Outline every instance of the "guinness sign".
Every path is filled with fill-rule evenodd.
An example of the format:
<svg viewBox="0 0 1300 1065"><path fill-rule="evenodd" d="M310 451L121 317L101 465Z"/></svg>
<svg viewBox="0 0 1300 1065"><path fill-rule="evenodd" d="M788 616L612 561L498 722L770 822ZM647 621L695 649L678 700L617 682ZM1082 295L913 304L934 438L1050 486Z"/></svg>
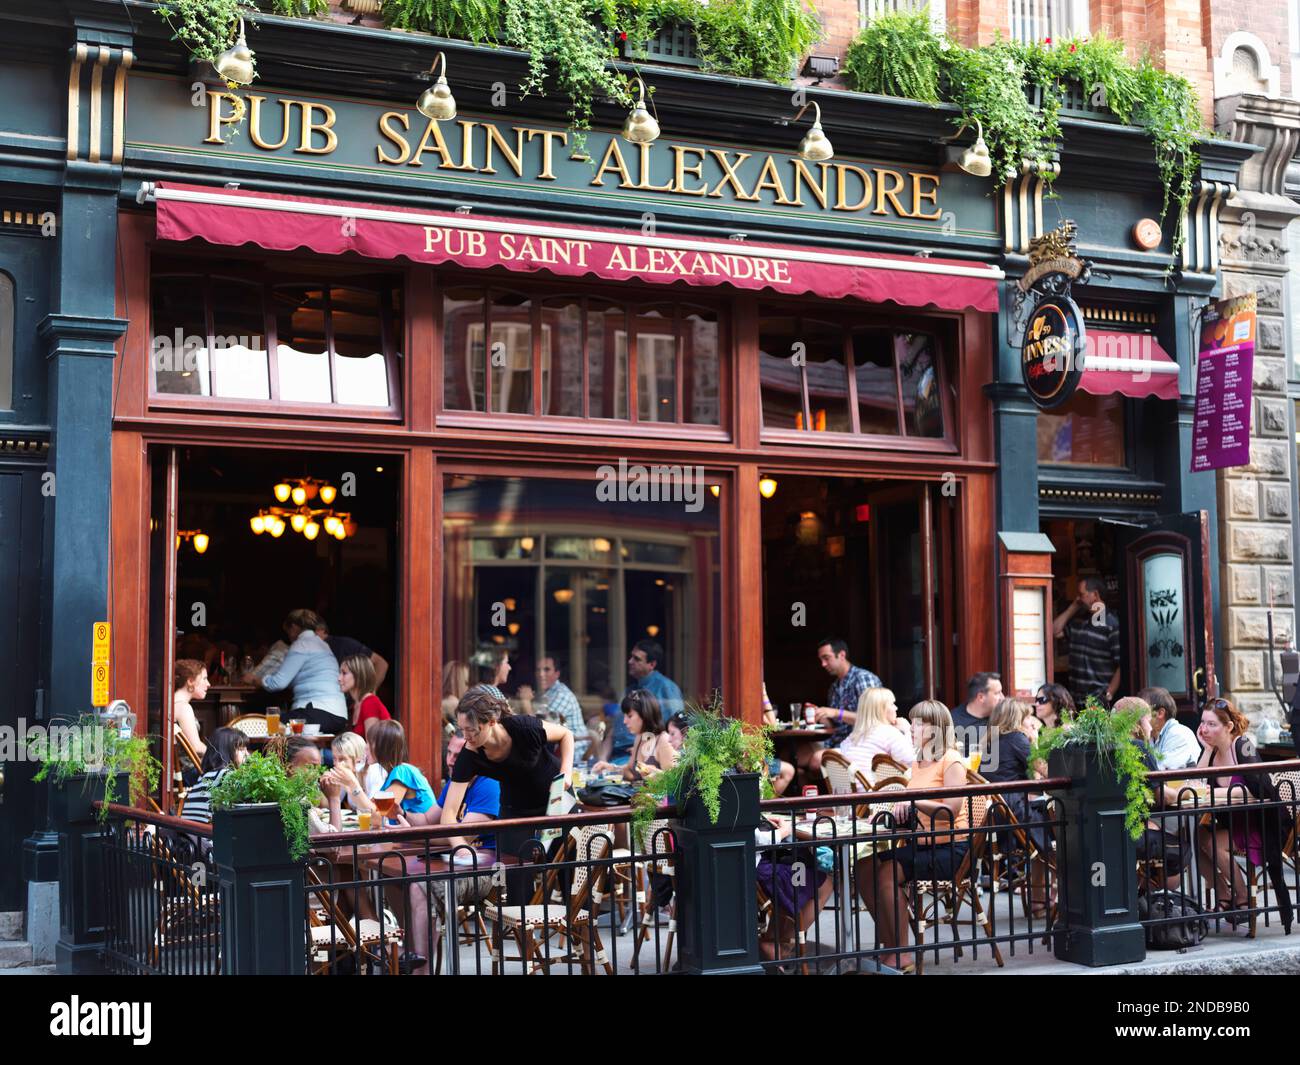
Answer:
<svg viewBox="0 0 1300 1065"><path fill-rule="evenodd" d="M1083 372L1083 356L1086 345L1086 333L1080 309L1068 295L1046 296L1034 306L1022 338L1022 377L1026 388L1040 409L1053 409L1067 402L1076 390Z"/></svg>

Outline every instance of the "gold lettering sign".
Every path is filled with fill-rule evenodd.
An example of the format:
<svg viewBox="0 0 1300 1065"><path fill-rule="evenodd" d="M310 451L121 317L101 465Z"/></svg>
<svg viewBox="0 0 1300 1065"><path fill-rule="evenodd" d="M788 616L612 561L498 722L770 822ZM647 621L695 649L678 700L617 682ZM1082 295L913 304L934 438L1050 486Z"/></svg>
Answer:
<svg viewBox="0 0 1300 1065"><path fill-rule="evenodd" d="M612 135L586 162L568 156L568 178L592 188L721 201L932 221L941 218L939 173L839 162L810 163L795 156L669 143L631 145ZM373 166L508 176L528 181L557 181L556 167L570 143L567 131L459 119L455 124L434 122L410 111L390 110L379 113L374 130ZM224 129L248 122L248 140L260 151L329 156L339 148L341 132L335 108L324 102L259 93L207 92L208 110L205 144L225 144ZM561 249L519 246L521 255L547 263ZM736 269L753 269L757 278L772 266L743 257ZM644 269L657 273L659 263L646 259Z"/></svg>

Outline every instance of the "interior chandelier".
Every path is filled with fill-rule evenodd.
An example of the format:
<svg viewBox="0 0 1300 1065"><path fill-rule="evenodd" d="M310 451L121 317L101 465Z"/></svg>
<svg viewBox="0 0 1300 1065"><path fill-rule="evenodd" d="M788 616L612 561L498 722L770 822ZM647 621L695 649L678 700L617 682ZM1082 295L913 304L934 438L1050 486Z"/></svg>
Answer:
<svg viewBox="0 0 1300 1065"><path fill-rule="evenodd" d="M254 534L268 533L274 538L280 538L287 527L309 540L315 540L322 532L341 541L356 534L357 525L349 512L336 511L330 506L337 497L337 488L325 481L309 477L284 479L275 485L272 491L277 501L293 505L262 508L250 518L250 527ZM311 502L317 500L325 506L310 506Z"/></svg>

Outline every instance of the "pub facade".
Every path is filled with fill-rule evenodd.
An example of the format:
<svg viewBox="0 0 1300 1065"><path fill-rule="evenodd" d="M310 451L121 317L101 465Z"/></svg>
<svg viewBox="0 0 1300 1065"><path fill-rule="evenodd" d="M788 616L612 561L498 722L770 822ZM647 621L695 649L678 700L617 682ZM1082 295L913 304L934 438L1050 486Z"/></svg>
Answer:
<svg viewBox="0 0 1300 1065"><path fill-rule="evenodd" d="M1198 686L1212 691L1218 580L1214 475L1190 473L1197 314L1218 285L1217 217L1248 148L1225 141L1205 145L1182 252L1169 267L1176 218L1162 216L1154 156L1139 130L1075 116L1053 180L1031 168L999 186L956 165L950 107L808 87L835 154L799 154L812 115L796 120L790 87L645 65L662 134L651 144L621 135L623 112L599 105L591 133L575 140L558 101L515 93L526 61L516 52L334 23L265 18L255 31L259 79L236 88L194 66L153 16L90 0L47 11L21 2L4 15L2 187L18 213L55 222L0 233L0 268L12 282L13 384L4 453L6 573L18 667L14 720L87 711L92 623L111 622L110 692L138 711L173 769L171 677L178 657L204 660L214 681L206 728L252 705L239 682L294 608L311 608L389 663L381 695L407 729L414 763L438 765L445 695L507 654L510 695L550 656L588 711L619 700L631 646L649 639L690 701L719 692L731 713L757 721L766 695L779 711L826 694L816 646L833 635L896 692L901 708L924 696L959 703L971 672L1001 670L1008 689L1031 691L1060 670L1050 625L1082 576L1102 575L1125 634L1125 691L1162 676L1188 707ZM1040 294L1020 282L1053 249L1091 264L1072 294L1093 343L1146 369L1089 369L1070 403L1043 411L1025 386L1023 332ZM33 881L51 880L36 787L9 773L0 836ZM1139 636L1153 557L1184 603L1178 668L1153 665ZM414 105L440 52L458 103L455 118L429 119ZM0 910L22 907L18 878L3 883Z"/></svg>

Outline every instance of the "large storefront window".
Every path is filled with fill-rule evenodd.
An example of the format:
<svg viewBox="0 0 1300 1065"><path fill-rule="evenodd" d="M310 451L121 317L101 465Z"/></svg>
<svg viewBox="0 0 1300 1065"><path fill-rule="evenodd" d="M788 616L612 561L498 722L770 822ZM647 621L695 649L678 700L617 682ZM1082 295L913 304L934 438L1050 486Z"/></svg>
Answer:
<svg viewBox="0 0 1300 1065"><path fill-rule="evenodd" d="M451 475L444 488L443 538L445 563L444 666L506 651L512 667L506 690L512 696L520 683L537 687L536 666L543 654L559 658L562 679L589 708L622 695L628 683L626 661L632 644L651 639L664 649L660 670L677 683L687 699L699 699L721 685L719 507L702 483L697 510L692 502L619 502L599 499L590 479L575 480Z"/></svg>
<svg viewBox="0 0 1300 1065"><path fill-rule="evenodd" d="M444 407L449 410L655 423L720 425L721 321L716 310L677 303L633 303L586 296L545 296L513 289L476 285L443 289Z"/></svg>
<svg viewBox="0 0 1300 1065"><path fill-rule="evenodd" d="M1040 463L1058 465L1082 465L1109 468L1124 468L1126 464L1125 437L1125 399L1119 395L1100 396L1079 392L1058 411L1038 411L1037 434L1038 459Z"/></svg>
<svg viewBox="0 0 1300 1065"><path fill-rule="evenodd" d="M764 428L891 437L944 439L947 434L943 373L937 340L932 334L828 321L765 307L760 322L760 362Z"/></svg>
<svg viewBox="0 0 1300 1065"><path fill-rule="evenodd" d="M349 272L345 277L323 277L319 266L232 261L208 262L197 272L192 260L157 260L151 281L153 394L160 396L197 396L217 400L274 402L397 410L401 327L401 279L369 271Z"/></svg>

